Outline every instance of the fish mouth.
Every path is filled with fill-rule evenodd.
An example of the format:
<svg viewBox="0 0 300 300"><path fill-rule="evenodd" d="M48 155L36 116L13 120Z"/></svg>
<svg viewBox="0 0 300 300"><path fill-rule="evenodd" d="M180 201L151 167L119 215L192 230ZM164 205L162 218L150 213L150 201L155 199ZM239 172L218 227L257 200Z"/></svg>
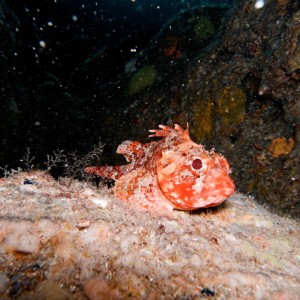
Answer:
<svg viewBox="0 0 300 300"><path fill-rule="evenodd" d="M227 187L221 188L211 191L207 191L205 194L201 194L199 197L195 196L180 202L173 201L173 198L171 201L175 209L184 210L196 210L196 209L212 207L216 206L220 204L224 201L231 195L233 194L235 190L234 185L233 187L231 186L232 187Z"/></svg>
<svg viewBox="0 0 300 300"><path fill-rule="evenodd" d="M225 188L220 188L216 190L215 190L212 192L208 193L208 196L219 195L223 195L224 197L228 197L232 194L234 193L235 189L235 187L223 187Z"/></svg>
<svg viewBox="0 0 300 300"><path fill-rule="evenodd" d="M224 201L235 192L235 187L223 187L225 188L220 188L216 190L205 193L207 194L201 195L201 197L198 201L198 207L204 208L209 207L216 206L223 202Z"/></svg>

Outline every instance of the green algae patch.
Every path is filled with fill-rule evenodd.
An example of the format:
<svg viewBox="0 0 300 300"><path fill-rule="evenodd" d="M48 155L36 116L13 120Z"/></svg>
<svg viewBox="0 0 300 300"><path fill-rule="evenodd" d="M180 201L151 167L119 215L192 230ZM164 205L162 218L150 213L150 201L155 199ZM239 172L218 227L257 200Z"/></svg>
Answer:
<svg viewBox="0 0 300 300"><path fill-rule="evenodd" d="M129 95L133 95L143 90L144 89L153 85L157 77L158 72L157 71L155 67L151 65L148 65L137 71L130 80L127 87L127 92Z"/></svg>
<svg viewBox="0 0 300 300"><path fill-rule="evenodd" d="M214 24L212 22L207 16L201 15L194 20L195 24L193 29L197 40L206 40L206 39L211 37L214 34L215 30Z"/></svg>
<svg viewBox="0 0 300 300"><path fill-rule="evenodd" d="M207 100L199 100L194 103L193 108L194 116L194 120L193 125L191 129L191 133L198 142L200 142L207 139L209 140L211 139L214 128L213 107L213 102L209 99Z"/></svg>
<svg viewBox="0 0 300 300"><path fill-rule="evenodd" d="M230 86L222 89L219 94L216 100L217 106L217 113L221 120L221 126L234 126L239 124L243 122L245 118L246 114L245 106L246 102L246 96L242 89L235 86Z"/></svg>

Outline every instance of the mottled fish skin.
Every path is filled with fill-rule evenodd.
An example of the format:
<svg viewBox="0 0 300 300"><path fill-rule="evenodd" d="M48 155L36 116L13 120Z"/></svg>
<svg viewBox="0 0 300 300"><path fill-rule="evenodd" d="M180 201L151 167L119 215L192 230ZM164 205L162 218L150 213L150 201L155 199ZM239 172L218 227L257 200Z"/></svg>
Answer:
<svg viewBox="0 0 300 300"><path fill-rule="evenodd" d="M194 143L190 138L188 128L185 130L175 123L175 129L168 126L159 125L159 129L150 130L151 133L150 137L158 137L162 139L145 144L134 141L125 141L117 148L117 153L124 155L129 164L118 166L106 166L86 167L85 172L116 180L114 190L116 197L121 200L133 202L144 208L149 208L191 210L216 206L221 203L232 194L234 193L235 187L233 180L229 176L231 170L227 161L224 157L213 150L209 151L205 150L203 145Z"/></svg>

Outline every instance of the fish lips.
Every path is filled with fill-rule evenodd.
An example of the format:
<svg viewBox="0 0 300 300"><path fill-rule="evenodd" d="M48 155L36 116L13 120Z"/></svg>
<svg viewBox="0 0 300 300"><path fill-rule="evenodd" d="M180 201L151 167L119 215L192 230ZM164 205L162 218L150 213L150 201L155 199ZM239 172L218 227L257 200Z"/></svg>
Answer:
<svg viewBox="0 0 300 300"><path fill-rule="evenodd" d="M195 210L201 208L205 208L217 206L227 199L231 195L235 192L235 186L233 180L227 175L222 178L222 184L213 188L202 187L204 189L191 189L189 183L181 183L177 185L173 183L160 182L160 187L164 195L172 204L175 209L186 210Z"/></svg>

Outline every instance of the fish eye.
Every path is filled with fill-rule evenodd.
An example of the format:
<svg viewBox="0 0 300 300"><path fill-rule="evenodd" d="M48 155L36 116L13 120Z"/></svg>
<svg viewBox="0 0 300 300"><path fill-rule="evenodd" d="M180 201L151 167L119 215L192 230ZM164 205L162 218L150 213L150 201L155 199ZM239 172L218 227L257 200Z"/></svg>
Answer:
<svg viewBox="0 0 300 300"><path fill-rule="evenodd" d="M197 170L201 169L202 167L202 161L199 159L195 159L192 163L192 167Z"/></svg>

